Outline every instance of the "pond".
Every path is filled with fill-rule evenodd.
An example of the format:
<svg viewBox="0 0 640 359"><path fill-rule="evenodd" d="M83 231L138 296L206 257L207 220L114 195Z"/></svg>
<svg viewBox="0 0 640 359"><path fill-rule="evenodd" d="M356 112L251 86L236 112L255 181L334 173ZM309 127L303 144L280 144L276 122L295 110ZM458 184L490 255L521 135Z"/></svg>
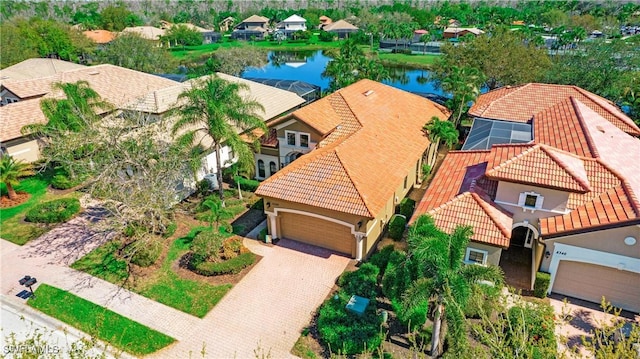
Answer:
<svg viewBox="0 0 640 359"><path fill-rule="evenodd" d="M277 79L288 80L297 80L307 82L319 86L324 90L328 90L330 79L322 77L322 73L331 58L320 51L291 52L273 51L269 52L269 61L267 65L261 68L247 68L241 76L245 78ZM445 94L440 90L435 88L434 83L428 80L429 71L425 70L407 69L396 67L388 67L393 79L382 82L400 89L411 92L433 94L442 96Z"/></svg>

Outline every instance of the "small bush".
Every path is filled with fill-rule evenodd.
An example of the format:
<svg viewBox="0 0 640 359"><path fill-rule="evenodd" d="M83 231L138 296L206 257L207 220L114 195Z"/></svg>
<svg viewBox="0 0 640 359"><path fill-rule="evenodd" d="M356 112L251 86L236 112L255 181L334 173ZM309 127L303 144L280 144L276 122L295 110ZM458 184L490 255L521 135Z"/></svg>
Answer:
<svg viewBox="0 0 640 359"><path fill-rule="evenodd" d="M268 233L268 231L267 227L264 227L258 234L257 239L264 242Z"/></svg>
<svg viewBox="0 0 640 359"><path fill-rule="evenodd" d="M226 237L222 234L213 230L205 230L197 234L192 241L190 248L194 253L194 260L197 262L205 262L211 259L215 260L220 258L220 252L223 246Z"/></svg>
<svg viewBox="0 0 640 359"><path fill-rule="evenodd" d="M401 240L407 223L406 219L401 216L394 216L391 221L389 225L388 235L393 239L397 241L397 240Z"/></svg>
<svg viewBox="0 0 640 359"><path fill-rule="evenodd" d="M381 275L383 275L389 261L390 256L392 252L394 252L394 245L388 245L371 256L368 262L378 267Z"/></svg>
<svg viewBox="0 0 640 359"><path fill-rule="evenodd" d="M516 306L509 309L508 314L509 325L507 328L507 339L517 338L521 333L526 333L527 346L526 350L532 353L532 358L551 358L555 356L557 348L556 338L554 332L555 326L553 308L547 304L540 303L536 305Z"/></svg>
<svg viewBox="0 0 640 359"><path fill-rule="evenodd" d="M409 198L405 198L400 202L399 207L399 214L404 215L407 219L411 218L415 208L415 201Z"/></svg>
<svg viewBox="0 0 640 359"><path fill-rule="evenodd" d="M53 188L63 190L69 189L77 186L82 183L82 179L79 178L71 180L67 175L63 174L57 174L52 177L51 184Z"/></svg>
<svg viewBox="0 0 640 359"><path fill-rule="evenodd" d="M375 265L368 263L364 263L355 271L343 273L338 280L338 284L347 295L356 295L367 298L374 299L376 298L377 290L377 278L380 270Z"/></svg>
<svg viewBox="0 0 640 359"><path fill-rule="evenodd" d="M432 170L432 167L428 164L424 163L422 166L422 171L423 179L426 179L430 174Z"/></svg>
<svg viewBox="0 0 640 359"><path fill-rule="evenodd" d="M139 240L125 247L125 255L130 258L130 262L141 267L148 267L154 264L160 256L162 252L162 246L160 242L156 240L143 241Z"/></svg>
<svg viewBox="0 0 640 359"><path fill-rule="evenodd" d="M534 295L539 298L546 298L550 282L550 274L542 272L537 272L534 287Z"/></svg>
<svg viewBox="0 0 640 359"><path fill-rule="evenodd" d="M351 295L339 291L337 300L332 296L320 307L318 316L317 327L322 341L330 348L331 352L341 354L356 354L364 352L365 349L373 352L380 346L384 338L384 334L381 329L382 319L376 312L376 306L375 301L369 304L363 315L358 315L347 311L345 307Z"/></svg>
<svg viewBox="0 0 640 359"><path fill-rule="evenodd" d="M235 185L240 185L241 190L252 192L255 192L258 187L260 183L260 181L247 179L240 176L235 176L234 179Z"/></svg>
<svg viewBox="0 0 640 359"><path fill-rule="evenodd" d="M334 37L335 36L331 33L323 30L323 31L320 32L318 37L320 41L325 42L329 42L333 41Z"/></svg>
<svg viewBox="0 0 640 359"><path fill-rule="evenodd" d="M229 274L236 274L254 263L256 259L255 254L247 252L225 261L219 262L201 262L193 264L193 270L200 275L211 276Z"/></svg>
<svg viewBox="0 0 640 359"><path fill-rule="evenodd" d="M80 211L81 208L79 200L75 198L62 198L38 204L28 211L25 218L28 222L45 223L59 223L67 221Z"/></svg>

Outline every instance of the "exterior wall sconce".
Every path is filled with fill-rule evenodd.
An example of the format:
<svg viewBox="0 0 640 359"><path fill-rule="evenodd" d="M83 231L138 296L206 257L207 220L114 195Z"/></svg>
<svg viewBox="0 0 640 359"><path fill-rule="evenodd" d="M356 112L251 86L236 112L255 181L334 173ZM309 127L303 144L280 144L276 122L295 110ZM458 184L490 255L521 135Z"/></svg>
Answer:
<svg viewBox="0 0 640 359"><path fill-rule="evenodd" d="M361 219L357 224L357 229L360 229L363 224L363 222Z"/></svg>
<svg viewBox="0 0 640 359"><path fill-rule="evenodd" d="M547 260L550 256L552 254L547 250L544 255Z"/></svg>
<svg viewBox="0 0 640 359"><path fill-rule="evenodd" d="M269 208L270 208L271 204L270 202L266 202L266 207Z"/></svg>

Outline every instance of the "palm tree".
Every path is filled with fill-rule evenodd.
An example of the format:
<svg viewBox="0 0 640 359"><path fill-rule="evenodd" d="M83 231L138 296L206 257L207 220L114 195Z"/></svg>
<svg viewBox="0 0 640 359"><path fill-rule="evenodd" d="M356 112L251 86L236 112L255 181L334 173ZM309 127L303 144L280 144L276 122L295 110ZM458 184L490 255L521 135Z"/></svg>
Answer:
<svg viewBox="0 0 640 359"><path fill-rule="evenodd" d="M327 64L322 76L332 78L329 87L330 91L335 91L363 79L370 79L376 81L381 81L389 78L390 74L376 58L369 58L357 45L354 40L347 40L342 45L337 56Z"/></svg>
<svg viewBox="0 0 640 359"><path fill-rule="evenodd" d="M441 342L445 334L445 327L449 327L453 337L452 344L452 350L459 350L465 347L466 341L464 310L472 291L472 285L481 280L491 281L500 285L502 281L502 273L499 267L489 266L465 265L463 260L472 231L470 226L459 226L449 235L438 229L433 219L427 216L421 216L410 229L408 237L409 254L416 263L419 272L418 278L406 292L403 297L405 309L418 306L425 302L430 302L434 313L431 350L431 356L435 358L441 354L442 347ZM443 326L443 320L447 325Z"/></svg>
<svg viewBox="0 0 640 359"><path fill-rule="evenodd" d="M441 82L441 86L444 91L452 94L451 107L454 111L454 125L458 127L466 105L470 102L475 100L480 93L480 86L485 80L485 75L477 68L466 66L461 67L453 66L450 70L448 75Z"/></svg>
<svg viewBox="0 0 640 359"><path fill-rule="evenodd" d="M200 217L206 220L209 224L210 229L211 229L218 233L221 224L232 217L233 213L225 207L222 201L212 196L214 198L207 198L202 202L201 206L209 211Z"/></svg>
<svg viewBox="0 0 640 359"><path fill-rule="evenodd" d="M177 108L178 118L173 128L174 135L183 130L188 130L181 137L179 141L190 145L200 145L207 137L212 142L210 148L215 152L220 199L224 198L222 179L223 164L221 160L220 151L223 145L227 145L236 153L245 152L249 144L243 140L241 134L258 146L256 134L249 130L258 129L267 130L262 118L258 115L258 111L265 111L260 103L242 97L239 92L249 88L245 84L228 82L214 75L196 83L191 89L184 92L179 96L179 100L184 100L184 104Z"/></svg>
<svg viewBox="0 0 640 359"><path fill-rule="evenodd" d="M458 141L459 133L455 126L452 122L448 121L444 121L435 116L431 117L431 121L424 125L423 128L428 134L429 138L432 143L440 142L444 142L448 148L452 148Z"/></svg>
<svg viewBox="0 0 640 359"><path fill-rule="evenodd" d="M32 166L22 161L16 161L11 155L2 155L0 158L0 182L5 184L6 186L9 199L13 200L17 199L17 195L13 186L18 186L20 178L33 174Z"/></svg>

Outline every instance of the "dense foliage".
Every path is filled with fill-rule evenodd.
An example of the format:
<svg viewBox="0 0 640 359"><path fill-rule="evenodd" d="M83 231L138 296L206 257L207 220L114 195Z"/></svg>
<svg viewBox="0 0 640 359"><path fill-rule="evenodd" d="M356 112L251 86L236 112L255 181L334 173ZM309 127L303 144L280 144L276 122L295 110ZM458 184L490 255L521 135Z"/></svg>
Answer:
<svg viewBox="0 0 640 359"><path fill-rule="evenodd" d="M201 275L208 276L212 276L228 274L237 274L243 269L251 265L255 262L256 258L255 254L248 252L239 255L236 257L220 262L204 262L206 261L192 263L193 271Z"/></svg>
<svg viewBox="0 0 640 359"><path fill-rule="evenodd" d="M402 239L403 234L406 228L407 220L405 217L396 215L391 220L389 224L388 233L389 237L395 240L399 240Z"/></svg>
<svg viewBox="0 0 640 359"><path fill-rule="evenodd" d="M256 180L253 180L245 178L241 176L235 176L234 179L234 184L239 185L240 189L244 191L255 192L260 184L260 182Z"/></svg>
<svg viewBox="0 0 640 359"><path fill-rule="evenodd" d="M67 221L80 211L81 208L79 200L75 198L63 198L41 203L40 203L31 208L27 213L25 219L30 222L45 223L59 223Z"/></svg>
<svg viewBox="0 0 640 359"><path fill-rule="evenodd" d="M408 220L410 219L413 214L415 207L416 201L410 198L404 198L400 203L398 206L398 213L402 215Z"/></svg>
<svg viewBox="0 0 640 359"><path fill-rule="evenodd" d="M537 272L534 285L534 295L540 298L544 298L547 296L547 292L549 288L550 282L550 274L543 272Z"/></svg>
<svg viewBox="0 0 640 359"><path fill-rule="evenodd" d="M159 47L151 41L145 39L134 33L125 33L120 35L107 46L96 52L95 61L101 63L107 63L139 71L150 73L160 73L173 71L177 68L175 59L169 54L165 48Z"/></svg>

